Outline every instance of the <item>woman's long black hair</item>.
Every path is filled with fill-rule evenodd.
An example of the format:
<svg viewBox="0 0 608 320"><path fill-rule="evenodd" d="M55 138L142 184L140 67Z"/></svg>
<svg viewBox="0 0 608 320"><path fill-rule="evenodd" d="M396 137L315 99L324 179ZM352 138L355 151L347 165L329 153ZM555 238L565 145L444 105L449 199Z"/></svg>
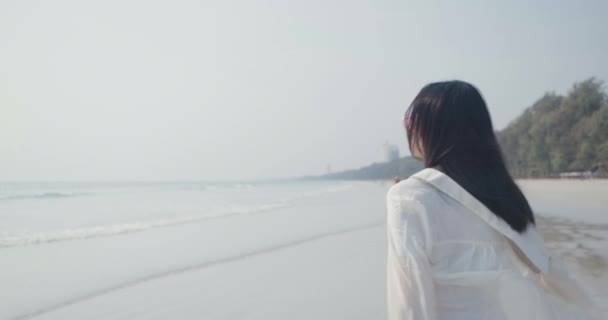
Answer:
<svg viewBox="0 0 608 320"><path fill-rule="evenodd" d="M411 152L414 143L423 151L425 167L437 167L481 202L495 214L509 224L511 228L522 234L530 223L535 224L534 215L527 200L509 173L494 132L489 112L485 102L479 91L471 84L461 81L447 81L428 84L417 95L408 109L405 116L409 122L407 133Z"/></svg>

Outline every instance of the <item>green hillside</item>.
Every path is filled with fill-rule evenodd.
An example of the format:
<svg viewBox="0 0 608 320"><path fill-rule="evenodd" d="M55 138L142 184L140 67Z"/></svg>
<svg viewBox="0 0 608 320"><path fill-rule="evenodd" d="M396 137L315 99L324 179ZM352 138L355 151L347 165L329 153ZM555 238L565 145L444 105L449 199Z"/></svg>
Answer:
<svg viewBox="0 0 608 320"><path fill-rule="evenodd" d="M530 106L517 118L501 131L496 133L509 168L514 176L520 178L553 176L561 172L574 171L599 170L605 176L608 171L608 98L601 81L593 78L575 84L566 96L551 93L547 93ZM406 157L390 162L373 164L359 169L340 172L312 178L345 179L390 179L396 176L404 178L423 168L422 163L410 157Z"/></svg>
<svg viewBox="0 0 608 320"><path fill-rule="evenodd" d="M410 157L405 157L390 162L376 163L358 169L339 172L317 177L309 177L313 178L340 179L363 180L380 180L391 179L396 176L403 178L407 177L413 173L422 169L423 167L423 163Z"/></svg>
<svg viewBox="0 0 608 320"><path fill-rule="evenodd" d="M605 172L608 167L608 100L601 81L592 78L576 84L565 97L554 93L547 93L526 110L503 130L498 133L498 138L511 172L518 177L544 177L567 171L599 170Z"/></svg>

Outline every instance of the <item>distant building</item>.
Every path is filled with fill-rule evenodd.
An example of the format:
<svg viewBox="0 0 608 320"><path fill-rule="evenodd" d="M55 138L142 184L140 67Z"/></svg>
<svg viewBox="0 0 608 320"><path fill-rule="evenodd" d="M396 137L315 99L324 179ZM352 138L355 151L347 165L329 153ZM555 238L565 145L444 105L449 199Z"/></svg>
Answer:
<svg viewBox="0 0 608 320"><path fill-rule="evenodd" d="M387 162L394 161L392 160L397 160L399 157L399 149L397 145L391 144L387 141L388 142L385 142L383 146L384 152L384 160Z"/></svg>

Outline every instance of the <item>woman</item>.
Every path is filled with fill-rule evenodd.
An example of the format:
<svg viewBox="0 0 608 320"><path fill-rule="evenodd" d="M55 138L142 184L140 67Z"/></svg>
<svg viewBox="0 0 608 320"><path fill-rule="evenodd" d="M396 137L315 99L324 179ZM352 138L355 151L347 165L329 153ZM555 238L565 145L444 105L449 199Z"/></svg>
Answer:
<svg viewBox="0 0 608 320"><path fill-rule="evenodd" d="M387 287L389 320L435 320L476 319L507 320L589 319L590 301L562 265L548 255L537 229L534 215L526 199L508 172L495 136L487 107L479 91L472 85L460 80L428 84L418 94L407 111L404 120L411 153L416 158L424 161L425 169L392 186L387 195L387 226L388 244Z"/></svg>

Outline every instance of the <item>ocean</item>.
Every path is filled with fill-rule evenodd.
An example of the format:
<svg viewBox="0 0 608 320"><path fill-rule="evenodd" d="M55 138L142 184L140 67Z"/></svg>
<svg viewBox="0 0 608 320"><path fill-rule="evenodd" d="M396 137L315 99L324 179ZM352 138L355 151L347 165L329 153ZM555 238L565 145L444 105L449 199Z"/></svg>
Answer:
<svg viewBox="0 0 608 320"><path fill-rule="evenodd" d="M391 184L387 182L287 180L270 182L0 182L0 319L284 319L385 319L385 269L386 247L385 222L385 195ZM597 299L605 301L608 221L608 180L583 181L524 180L519 182L540 219L548 239L547 246L564 257L584 282L590 283Z"/></svg>

